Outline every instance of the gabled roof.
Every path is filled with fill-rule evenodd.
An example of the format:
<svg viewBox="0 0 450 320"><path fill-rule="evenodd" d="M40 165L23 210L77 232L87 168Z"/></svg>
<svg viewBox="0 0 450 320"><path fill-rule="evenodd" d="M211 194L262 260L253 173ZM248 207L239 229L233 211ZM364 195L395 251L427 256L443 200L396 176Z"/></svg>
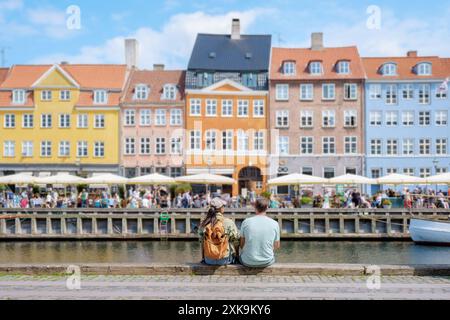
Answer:
<svg viewBox="0 0 450 320"><path fill-rule="evenodd" d="M326 48L322 50L313 50L309 48L273 48L270 75L270 80L316 80L349 79L365 79L365 74L362 62L356 45L350 47ZM282 69L284 61L296 61L296 75L284 75ZM323 75L311 75L309 72L309 63L318 61L322 61ZM341 61L350 61L350 74L338 74L336 71L336 64Z"/></svg>
<svg viewBox="0 0 450 320"><path fill-rule="evenodd" d="M43 74L32 84L32 88L38 87L42 80L46 79L52 72L57 71L61 73L64 77L70 83L75 87L79 88L79 84L73 79L71 75L70 75L63 69L59 66L60 65L55 64Z"/></svg>
<svg viewBox="0 0 450 320"><path fill-rule="evenodd" d="M269 69L271 44L271 35L241 35L240 39L236 40L232 39L230 35L205 34L199 34L195 43L188 67L188 70L223 71L264 71Z"/></svg>
<svg viewBox="0 0 450 320"><path fill-rule="evenodd" d="M0 68L0 86L6 78L8 74L10 69L8 68Z"/></svg>

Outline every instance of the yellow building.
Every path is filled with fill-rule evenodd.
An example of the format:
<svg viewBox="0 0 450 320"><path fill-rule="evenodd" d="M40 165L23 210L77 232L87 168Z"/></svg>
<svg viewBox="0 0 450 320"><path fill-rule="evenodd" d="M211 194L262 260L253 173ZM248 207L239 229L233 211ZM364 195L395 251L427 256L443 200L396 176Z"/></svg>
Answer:
<svg viewBox="0 0 450 320"><path fill-rule="evenodd" d="M120 159L119 146L119 131L120 98L127 79L127 67L123 65L63 65L18 65L11 68L0 86L0 175L21 172L35 172L41 175L58 172L68 172L88 176L95 172L118 172Z"/></svg>

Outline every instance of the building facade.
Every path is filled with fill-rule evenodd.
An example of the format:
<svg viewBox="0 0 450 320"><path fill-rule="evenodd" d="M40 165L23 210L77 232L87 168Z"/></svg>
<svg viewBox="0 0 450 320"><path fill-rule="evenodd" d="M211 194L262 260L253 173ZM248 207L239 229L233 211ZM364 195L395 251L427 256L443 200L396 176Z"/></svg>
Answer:
<svg viewBox="0 0 450 320"><path fill-rule="evenodd" d="M267 176L267 159L269 144L268 121L268 72L270 60L271 35L241 35L239 20L233 20L232 35L221 35L199 34L195 44L186 75L186 174L208 172L232 177L238 182L230 188L224 187L223 191L235 195L240 194L244 191L253 191L260 192L264 189Z"/></svg>
<svg viewBox="0 0 450 320"><path fill-rule="evenodd" d="M40 176L60 172L68 172L86 176L99 172L107 172L118 173L119 163L119 103L127 76L127 69L125 65L76 65L63 64L59 65L17 65L12 67L0 87L0 144L2 148L0 158L0 174L8 174L22 172L38 172Z"/></svg>
<svg viewBox="0 0 450 320"><path fill-rule="evenodd" d="M448 145L450 137L450 127L448 121L450 102L447 91L440 89L445 79L450 76L450 60L437 57L419 57L415 51L410 51L406 57L384 58L367 58L363 59L368 78L366 84L366 147L367 151L366 164L366 176L375 178L392 173L397 173L425 177L446 172L450 169L450 157ZM376 192L380 186L373 186L371 191Z"/></svg>
<svg viewBox="0 0 450 320"><path fill-rule="evenodd" d="M158 173L175 177L184 175L184 159L183 155L184 143L185 106L184 91L185 71L165 71L163 65L155 65L154 71L142 70L133 70L121 105L121 158L122 174L128 178L154 173Z"/></svg>
<svg viewBox="0 0 450 320"><path fill-rule="evenodd" d="M356 47L328 48L323 47L323 34L313 34L311 48L273 48L270 77L270 123L272 134L272 167L272 173L277 176L293 173L300 173L328 178L346 174L363 174L364 142L363 126L364 112L364 83L365 75L361 59Z"/></svg>

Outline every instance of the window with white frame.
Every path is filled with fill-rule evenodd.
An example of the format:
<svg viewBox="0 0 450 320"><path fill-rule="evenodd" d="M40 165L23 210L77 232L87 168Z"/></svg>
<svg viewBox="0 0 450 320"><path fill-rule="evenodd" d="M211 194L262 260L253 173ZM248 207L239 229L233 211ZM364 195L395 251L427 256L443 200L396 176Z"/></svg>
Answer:
<svg viewBox="0 0 450 320"><path fill-rule="evenodd" d="M170 114L170 124L173 126L178 126L182 125L182 110L180 109L171 109Z"/></svg>
<svg viewBox="0 0 450 320"><path fill-rule="evenodd" d="M163 100L175 100L176 98L177 88L175 85L171 84L166 84L163 89Z"/></svg>
<svg viewBox="0 0 450 320"><path fill-rule="evenodd" d="M322 99L325 100L334 100L335 98L335 84L323 84L322 87Z"/></svg>
<svg viewBox="0 0 450 320"><path fill-rule="evenodd" d="M233 100L222 100L222 116L225 117L232 117L233 115Z"/></svg>
<svg viewBox="0 0 450 320"><path fill-rule="evenodd" d="M397 65L393 63L385 63L387 64L383 65L382 71L382 75L385 76L393 76L397 75Z"/></svg>
<svg viewBox="0 0 450 320"><path fill-rule="evenodd" d="M86 141L78 141L77 144L77 157L87 157L88 155L88 142Z"/></svg>
<svg viewBox="0 0 450 320"><path fill-rule="evenodd" d="M428 76L432 74L432 67L431 63L421 63L417 65L417 74L420 76Z"/></svg>
<svg viewBox="0 0 450 320"><path fill-rule="evenodd" d="M414 153L414 139L410 138L404 138L403 140L403 144L402 151L403 155L413 155Z"/></svg>
<svg viewBox="0 0 450 320"><path fill-rule="evenodd" d="M303 128L312 128L313 126L313 111L309 110L302 110L300 114L301 119L300 120L300 126Z"/></svg>
<svg viewBox="0 0 450 320"><path fill-rule="evenodd" d="M301 84L300 87L300 100L305 101L312 101L314 98L314 85L312 84Z"/></svg>
<svg viewBox="0 0 450 320"><path fill-rule="evenodd" d="M199 99L190 99L190 115L193 116L200 116L201 114L201 100Z"/></svg>
<svg viewBox="0 0 450 320"><path fill-rule="evenodd" d="M387 175L396 174L398 173L398 169L396 168L392 168L392 167L390 168L386 168L386 173Z"/></svg>
<svg viewBox="0 0 450 320"><path fill-rule="evenodd" d="M414 97L414 88L412 84L403 84L401 88L402 96L403 99L406 100L412 100Z"/></svg>
<svg viewBox="0 0 450 320"><path fill-rule="evenodd" d="M419 154L422 155L430 155L431 153L431 139L425 138L421 138L423 139L419 139Z"/></svg>
<svg viewBox="0 0 450 320"><path fill-rule="evenodd" d="M374 100L381 99L382 95L382 86L379 84L370 84L369 87L369 98L370 100Z"/></svg>
<svg viewBox="0 0 450 320"><path fill-rule="evenodd" d="M12 91L12 104L15 104L22 105L26 103L26 91L21 89L17 89Z"/></svg>
<svg viewBox="0 0 450 320"><path fill-rule="evenodd" d="M227 131L222 131L222 150L227 151L232 151L233 149L233 137L234 133L233 130L225 130Z"/></svg>
<svg viewBox="0 0 450 320"><path fill-rule="evenodd" d="M238 152L247 152L249 149L249 137L247 133L243 130L238 130L237 135L237 146Z"/></svg>
<svg viewBox="0 0 450 320"><path fill-rule="evenodd" d="M182 141L181 137L175 137L171 138L171 154L176 155L181 155L182 153Z"/></svg>
<svg viewBox="0 0 450 320"><path fill-rule="evenodd" d="M294 61L285 61L283 64L283 74L288 75L295 75L296 71L296 65Z"/></svg>
<svg viewBox="0 0 450 320"><path fill-rule="evenodd" d="M324 178L329 179L331 179L335 177L335 168L333 167L324 167L323 170L324 175L323 173Z"/></svg>
<svg viewBox="0 0 450 320"><path fill-rule="evenodd" d="M52 128L52 115L50 114L42 114L41 117L41 128Z"/></svg>
<svg viewBox="0 0 450 320"><path fill-rule="evenodd" d="M239 100L238 103L238 117L248 117L249 115L249 101L247 100Z"/></svg>
<svg viewBox="0 0 450 320"><path fill-rule="evenodd" d="M125 113L124 124L126 126L135 126L136 122L135 120L136 116L136 111L131 109L127 109L126 111L125 109Z"/></svg>
<svg viewBox="0 0 450 320"><path fill-rule="evenodd" d="M386 120L386 126L397 126L398 124L398 112L396 111L387 111L385 112Z"/></svg>
<svg viewBox="0 0 450 320"><path fill-rule="evenodd" d="M427 178L431 176L431 168L420 168L420 178Z"/></svg>
<svg viewBox="0 0 450 320"><path fill-rule="evenodd" d="M254 133L253 146L253 150L258 151L264 151L265 149L265 135L264 131L257 131Z"/></svg>
<svg viewBox="0 0 450 320"><path fill-rule="evenodd" d="M331 128L335 127L336 122L335 111L333 110L326 110L322 112L322 126L325 128Z"/></svg>
<svg viewBox="0 0 450 320"><path fill-rule="evenodd" d="M357 92L358 87L357 84L351 83L352 84L346 83L348 84L344 84L344 99L347 100L356 100L358 96L358 90Z"/></svg>
<svg viewBox="0 0 450 320"><path fill-rule="evenodd" d="M398 140L396 139L388 139L386 143L387 149L386 155L398 155Z"/></svg>
<svg viewBox="0 0 450 320"><path fill-rule="evenodd" d="M138 84L137 86L136 84L134 95L134 100L146 100L148 99L149 89L147 85L143 84Z"/></svg>
<svg viewBox="0 0 450 320"><path fill-rule="evenodd" d="M105 155L105 143L103 142L98 141L94 142L94 157L99 158L103 158Z"/></svg>
<svg viewBox="0 0 450 320"><path fill-rule="evenodd" d="M71 91L69 90L61 90L60 93L60 101L70 101L71 97Z"/></svg>
<svg viewBox="0 0 450 320"><path fill-rule="evenodd" d="M403 174L406 175L411 176L415 176L415 169L413 168L404 168L403 170Z"/></svg>
<svg viewBox="0 0 450 320"><path fill-rule="evenodd" d="M59 127L62 128L70 128L71 124L71 118L70 114L60 114L59 117Z"/></svg>
<svg viewBox="0 0 450 320"><path fill-rule="evenodd" d="M253 103L253 116L257 118L260 118L265 116L265 101L263 100L254 100Z"/></svg>
<svg viewBox="0 0 450 320"><path fill-rule="evenodd" d="M52 91L50 90L45 90L41 91L41 101L52 101Z"/></svg>
<svg viewBox="0 0 450 320"><path fill-rule="evenodd" d="M150 126L152 121L151 122L151 118L152 114L150 109L141 109L140 112L140 125L143 126Z"/></svg>
<svg viewBox="0 0 450 320"><path fill-rule="evenodd" d="M276 87L276 100L281 101L288 101L289 99L289 85L287 84L277 84Z"/></svg>
<svg viewBox="0 0 450 320"><path fill-rule="evenodd" d="M102 105L107 104L108 100L108 92L105 90L94 90L94 104Z"/></svg>
<svg viewBox="0 0 450 320"><path fill-rule="evenodd" d="M124 154L127 155L135 155L136 151L136 142L135 138L131 137L126 137L124 143Z"/></svg>
<svg viewBox="0 0 450 320"><path fill-rule="evenodd" d="M357 137L355 136L346 136L348 137L344 137L344 153L347 154L357 154Z"/></svg>
<svg viewBox="0 0 450 320"><path fill-rule="evenodd" d="M402 125L405 126L413 126L414 124L414 111L403 111L402 114Z"/></svg>
<svg viewBox="0 0 450 320"><path fill-rule="evenodd" d="M381 155L382 153L382 140L380 139L371 139L370 142L370 154L373 155Z"/></svg>
<svg viewBox="0 0 450 320"><path fill-rule="evenodd" d="M441 90L441 88L439 87L437 87L435 93L436 100L437 99L446 99L447 97L447 91L445 90Z"/></svg>
<svg viewBox="0 0 450 320"><path fill-rule="evenodd" d="M377 179L381 177L382 175L382 169L378 168L374 168L372 169L371 170L371 176L373 179Z"/></svg>
<svg viewBox="0 0 450 320"><path fill-rule="evenodd" d="M446 111L436 111L435 116L435 121L437 126L447 126L448 122L448 112Z"/></svg>
<svg viewBox="0 0 450 320"><path fill-rule="evenodd" d="M16 118L14 114L5 114L4 117L4 128L15 128L16 124Z"/></svg>
<svg viewBox="0 0 450 320"><path fill-rule="evenodd" d="M287 136L279 136L278 139L278 143L277 147L278 155L289 155L289 137Z"/></svg>
<svg viewBox="0 0 450 320"><path fill-rule="evenodd" d="M419 86L419 94L418 92L419 98L419 104L430 104L431 100L430 99L430 85L428 84L422 84L420 85Z"/></svg>
<svg viewBox="0 0 450 320"><path fill-rule="evenodd" d="M335 154L336 152L336 150L335 137L323 137L322 140L322 153L325 154Z"/></svg>
<svg viewBox="0 0 450 320"><path fill-rule="evenodd" d="M155 125L158 126L165 126L166 124L166 110L164 109L158 109L156 110L156 114Z"/></svg>
<svg viewBox="0 0 450 320"><path fill-rule="evenodd" d="M314 61L310 63L309 68L310 74L315 75L321 75L323 72L322 63L318 61Z"/></svg>
<svg viewBox="0 0 450 320"><path fill-rule="evenodd" d="M289 111L287 110L278 110L280 111L276 111L276 127L279 128L288 128L289 126Z"/></svg>
<svg viewBox="0 0 450 320"><path fill-rule="evenodd" d="M105 115L103 114L96 114L94 117L94 128L98 129L101 128L105 128Z"/></svg>
<svg viewBox="0 0 450 320"><path fill-rule="evenodd" d="M312 137L301 137L300 140L300 153L303 155L309 155L313 154L314 150L314 138Z"/></svg>
<svg viewBox="0 0 450 320"><path fill-rule="evenodd" d="M197 130L192 130L194 131L190 131L190 149L193 150L197 151L201 150L201 131Z"/></svg>
<svg viewBox="0 0 450 320"><path fill-rule="evenodd" d="M217 131L215 130L207 130L205 133L205 150L209 151L213 151L217 150Z"/></svg>
<svg viewBox="0 0 450 320"><path fill-rule="evenodd" d="M447 139L445 138L437 138L436 141L436 154L439 155L447 155Z"/></svg>
<svg viewBox="0 0 450 320"><path fill-rule="evenodd" d="M438 175L443 174L448 172L448 168L444 167L439 167L435 169L436 173L436 175Z"/></svg>
<svg viewBox="0 0 450 320"><path fill-rule="evenodd" d="M51 157L52 153L52 145L51 141L41 141L40 156L43 157Z"/></svg>
<svg viewBox="0 0 450 320"><path fill-rule="evenodd" d="M140 154L143 155L150 155L151 151L151 139L148 137L141 137L140 142Z"/></svg>
<svg viewBox="0 0 450 320"><path fill-rule="evenodd" d="M340 74L350 74L350 62L348 61L339 61L337 67L337 72Z"/></svg>
<svg viewBox="0 0 450 320"><path fill-rule="evenodd" d="M419 125L424 126L429 126L431 123L431 115L429 111L420 111L419 114Z"/></svg>
<svg viewBox="0 0 450 320"><path fill-rule="evenodd" d="M88 128L88 114L78 114L77 117L77 128Z"/></svg>
<svg viewBox="0 0 450 320"><path fill-rule="evenodd" d="M398 94L397 89L398 91L397 85L392 85L392 84L386 86L386 98L385 103L389 105L393 105L397 104L398 101L397 96L398 98L397 92Z"/></svg>
<svg viewBox="0 0 450 320"><path fill-rule="evenodd" d="M15 142L13 141L4 141L4 145L3 156L6 157L15 157Z"/></svg>
<svg viewBox="0 0 450 320"><path fill-rule="evenodd" d="M206 116L217 116L217 100L207 99L206 102Z"/></svg>
<svg viewBox="0 0 450 320"><path fill-rule="evenodd" d="M59 146L59 157L70 157L70 142L68 141L60 141Z"/></svg>
<svg viewBox="0 0 450 320"><path fill-rule="evenodd" d="M369 121L371 126L381 126L382 124L382 112L380 111L371 111L369 114Z"/></svg>
<svg viewBox="0 0 450 320"><path fill-rule="evenodd" d="M313 167L308 166L304 166L303 168L302 166L302 174L305 175L313 176Z"/></svg>
<svg viewBox="0 0 450 320"><path fill-rule="evenodd" d="M344 126L348 128L353 128L357 127L357 111L355 110L345 110L344 113Z"/></svg>
<svg viewBox="0 0 450 320"><path fill-rule="evenodd" d="M22 157L32 157L33 155L33 142L31 141L23 141L22 144Z"/></svg>

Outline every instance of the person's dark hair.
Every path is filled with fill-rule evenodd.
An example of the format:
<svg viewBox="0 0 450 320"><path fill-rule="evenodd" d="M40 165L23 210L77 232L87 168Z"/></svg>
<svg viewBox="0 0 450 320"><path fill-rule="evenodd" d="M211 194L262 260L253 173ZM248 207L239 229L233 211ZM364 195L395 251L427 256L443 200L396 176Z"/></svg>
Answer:
<svg viewBox="0 0 450 320"><path fill-rule="evenodd" d="M258 198L255 204L255 208L258 213L262 213L266 212L269 206L269 203L267 199L265 198Z"/></svg>
<svg viewBox="0 0 450 320"><path fill-rule="evenodd" d="M217 212L218 214L220 209L213 208L215 207L210 207L207 213L207 215L206 217L201 224L200 227L204 228L208 225L211 224L213 227L217 222Z"/></svg>

